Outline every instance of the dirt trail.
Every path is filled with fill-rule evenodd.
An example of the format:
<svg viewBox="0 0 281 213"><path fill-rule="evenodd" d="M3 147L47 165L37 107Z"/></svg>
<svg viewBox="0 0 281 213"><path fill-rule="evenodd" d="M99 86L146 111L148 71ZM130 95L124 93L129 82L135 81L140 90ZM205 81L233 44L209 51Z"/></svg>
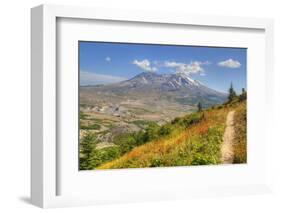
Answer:
<svg viewBox="0 0 281 213"><path fill-rule="evenodd" d="M226 127L223 138L223 141L221 149L221 160L223 164L232 164L233 162L234 156L233 149L234 131L234 117L235 111L230 111L227 116L226 123Z"/></svg>

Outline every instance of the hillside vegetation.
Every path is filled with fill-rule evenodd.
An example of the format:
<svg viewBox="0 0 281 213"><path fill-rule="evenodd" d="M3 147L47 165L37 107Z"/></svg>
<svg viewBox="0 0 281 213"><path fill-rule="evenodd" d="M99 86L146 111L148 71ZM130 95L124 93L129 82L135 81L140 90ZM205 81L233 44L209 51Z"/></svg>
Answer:
<svg viewBox="0 0 281 213"><path fill-rule="evenodd" d="M171 124L172 128L173 129L169 135L157 139L135 148L131 151L120 158L102 165L97 169L122 168L158 167L165 166L178 166L195 165L218 164L220 163L220 147L225 127L225 119L229 109L227 108L220 108L191 114L184 117L175 119Z"/></svg>
<svg viewBox="0 0 281 213"><path fill-rule="evenodd" d="M247 116L246 105L246 101L241 102L243 103L238 104L236 108L236 112L234 120L235 135L234 140L234 162L232 163L246 163L247 161Z"/></svg>
<svg viewBox="0 0 281 213"><path fill-rule="evenodd" d="M221 147L226 125L226 117L230 111L235 111L234 120L234 126L235 132L233 146L234 159L233 163L246 163L247 159L246 128L247 124L246 103L246 92L239 96L233 95L226 104L219 105L203 110L202 111L201 104L197 111L182 117L178 117L167 123L161 126L154 122L140 123L147 126L145 129L137 132L120 134L114 138L114 145L102 148L97 148L97 144L100 142L98 138L90 132L86 135L80 143L80 170L99 169L136 168L198 165L221 164Z"/></svg>

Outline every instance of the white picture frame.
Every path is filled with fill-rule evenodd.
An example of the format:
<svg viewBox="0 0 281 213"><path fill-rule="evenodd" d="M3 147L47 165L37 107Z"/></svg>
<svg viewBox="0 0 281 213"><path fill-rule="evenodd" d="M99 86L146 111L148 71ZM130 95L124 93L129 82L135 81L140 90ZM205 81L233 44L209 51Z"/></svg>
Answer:
<svg viewBox="0 0 281 213"><path fill-rule="evenodd" d="M116 191L109 194L101 195L77 194L60 194L58 188L62 180L59 176L61 168L58 164L59 154L57 140L57 112L58 102L57 89L60 83L57 78L57 50L58 22L59 18L70 19L111 21L139 23L152 23L156 25L179 26L196 26L210 28L223 28L229 30L250 29L262 31L264 35L264 69L262 69L260 74L265 76L265 79L258 78L264 81L265 87L260 90L265 94L264 105L268 110L266 115L262 118L267 130L265 133L260 133L265 139L262 143L262 147L266 147L270 146L271 112L273 102L271 93L273 86L273 21L269 19L206 16L168 13L156 13L140 11L129 11L68 6L42 5L31 9L31 54L32 58L31 95L32 99L31 108L31 199L33 204L44 208L83 205L88 205L104 203L129 202L135 202L147 200L160 200L186 198L186 197L234 195L259 193L270 192L270 161L268 161L269 154L263 156L265 164L257 174L263 173L263 178L252 184L242 182L231 185L227 184L215 185L209 185L200 186L200 183L195 181L192 188L187 185L180 188L172 184L168 187L161 183L164 188L160 190L161 185L149 192L138 192L137 188L134 195L132 190ZM181 175L186 174L186 167L179 168L165 168L166 170L158 169L156 173L151 173L150 178L163 177L168 170L178 174L177 179ZM147 176L147 170L132 170L133 173L119 173L124 179L129 178L131 174ZM202 169L210 172L212 168L205 167ZM119 193L123 193L121 197ZM128 188L131 186L124 186Z"/></svg>

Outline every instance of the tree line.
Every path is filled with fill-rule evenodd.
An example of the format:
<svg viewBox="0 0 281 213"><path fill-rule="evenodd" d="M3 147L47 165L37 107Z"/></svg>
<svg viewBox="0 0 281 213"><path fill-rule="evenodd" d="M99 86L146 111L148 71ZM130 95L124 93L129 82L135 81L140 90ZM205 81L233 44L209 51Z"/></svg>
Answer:
<svg viewBox="0 0 281 213"><path fill-rule="evenodd" d="M237 94L233 87L233 83L231 81L230 88L228 90L228 96L226 104L227 103L231 103L235 101L242 101L247 99L247 93L245 89L246 88L242 88L241 94L239 95L237 95ZM201 103L202 102L198 102L197 107L197 111L200 112L202 111L203 107Z"/></svg>

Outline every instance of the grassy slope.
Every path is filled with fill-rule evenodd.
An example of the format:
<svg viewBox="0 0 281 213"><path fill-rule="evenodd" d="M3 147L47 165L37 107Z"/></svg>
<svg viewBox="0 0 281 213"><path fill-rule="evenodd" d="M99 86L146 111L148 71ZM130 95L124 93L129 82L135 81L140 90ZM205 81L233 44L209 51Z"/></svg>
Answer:
<svg viewBox="0 0 281 213"><path fill-rule="evenodd" d="M97 169L129 168L157 167L166 166L177 166L196 165L215 164L219 164L221 156L220 151L221 144L225 127L225 122L227 114L230 110L237 110L237 114L241 114L239 110L243 109L241 102L233 105L206 110L203 113L203 118L197 123L191 125L187 128L178 127L168 136L150 142L135 148L128 153L117 159L99 166ZM236 150L242 149L246 150L240 145L235 147ZM239 128L243 130L243 127Z"/></svg>
<svg viewBox="0 0 281 213"><path fill-rule="evenodd" d="M234 120L235 135L234 142L234 163L246 163L247 161L247 145L246 138L247 140L246 134L247 136L246 128L247 124L246 107L246 102L244 101L236 107L236 110Z"/></svg>

